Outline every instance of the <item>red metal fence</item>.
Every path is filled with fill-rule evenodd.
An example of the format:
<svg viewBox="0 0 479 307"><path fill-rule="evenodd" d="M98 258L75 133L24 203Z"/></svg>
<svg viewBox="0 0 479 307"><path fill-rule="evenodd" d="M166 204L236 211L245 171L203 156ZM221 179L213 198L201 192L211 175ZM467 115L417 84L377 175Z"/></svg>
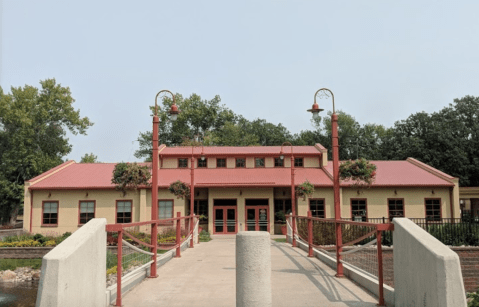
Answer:
<svg viewBox="0 0 479 307"><path fill-rule="evenodd" d="M189 239L189 244L192 248L194 244L194 230L199 216L181 216L179 211L176 218L123 224L109 224L106 226L107 236L107 245L116 245L116 261L108 266L109 258L113 258L107 252L107 269L112 265L116 264L116 273L117 297L115 306L121 306L121 292L123 271L132 269L136 266L146 265L151 262L150 271L150 278L157 277L156 271L158 254L166 252L175 248L175 257L181 257L181 247L182 243ZM125 252L127 248L131 252ZM156 241L151 239L156 237Z"/></svg>
<svg viewBox="0 0 479 307"><path fill-rule="evenodd" d="M384 307L383 270L382 235L386 231L394 231L394 225L389 223L384 224L317 218L311 216L310 210L307 216L291 216L295 222L296 227L292 229L292 235L301 241L308 245L308 256L313 258L314 254L313 249L317 249L329 254L335 252L337 263L337 276L342 277L342 264L345 263L359 268L377 277L379 284L379 305ZM351 247L347 251L343 251L343 247Z"/></svg>

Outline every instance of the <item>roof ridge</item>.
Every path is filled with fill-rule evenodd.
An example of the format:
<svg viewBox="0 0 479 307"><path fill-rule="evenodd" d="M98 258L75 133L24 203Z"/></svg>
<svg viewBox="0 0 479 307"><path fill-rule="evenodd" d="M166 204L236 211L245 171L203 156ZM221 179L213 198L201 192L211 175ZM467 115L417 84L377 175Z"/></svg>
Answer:
<svg viewBox="0 0 479 307"><path fill-rule="evenodd" d="M30 183L30 185L36 184L38 182L46 178L71 165L77 163L73 160L67 160L61 164L37 176L26 181L26 182Z"/></svg>
<svg viewBox="0 0 479 307"><path fill-rule="evenodd" d="M447 174L439 170L420 161L411 157L409 157L405 160L412 164L436 176L440 178L449 182L453 182L454 177Z"/></svg>

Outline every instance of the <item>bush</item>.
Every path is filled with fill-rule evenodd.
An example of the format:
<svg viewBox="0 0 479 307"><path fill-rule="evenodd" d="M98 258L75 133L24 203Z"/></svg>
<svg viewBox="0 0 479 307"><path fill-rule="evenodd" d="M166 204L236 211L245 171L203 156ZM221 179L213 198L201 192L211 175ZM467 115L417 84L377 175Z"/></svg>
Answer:
<svg viewBox="0 0 479 307"><path fill-rule="evenodd" d="M208 242L212 240L212 239L209 232L204 230L199 233L199 241L202 242Z"/></svg>
<svg viewBox="0 0 479 307"><path fill-rule="evenodd" d="M472 300L468 302L468 307L479 307L479 287L478 290L476 293L471 293L466 296L471 299L473 299Z"/></svg>

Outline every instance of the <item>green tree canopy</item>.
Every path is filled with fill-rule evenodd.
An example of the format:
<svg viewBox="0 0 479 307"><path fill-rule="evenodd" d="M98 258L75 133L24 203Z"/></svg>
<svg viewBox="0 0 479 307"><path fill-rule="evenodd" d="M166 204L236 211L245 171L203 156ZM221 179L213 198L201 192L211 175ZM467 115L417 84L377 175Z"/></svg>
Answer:
<svg viewBox="0 0 479 307"><path fill-rule="evenodd" d="M88 154L87 152L85 155L81 157L80 163L99 163L99 161L97 159L98 157L92 153Z"/></svg>
<svg viewBox="0 0 479 307"><path fill-rule="evenodd" d="M87 117L80 117L79 111L73 108L74 100L68 87L63 87L53 79L48 79L40 82L40 89L27 85L23 87L11 87L11 93L5 94L0 87L0 219L3 224L13 222L23 201L23 192L24 182L62 163L62 158L72 150L66 135L67 129L73 134L86 134L87 128L93 125Z"/></svg>

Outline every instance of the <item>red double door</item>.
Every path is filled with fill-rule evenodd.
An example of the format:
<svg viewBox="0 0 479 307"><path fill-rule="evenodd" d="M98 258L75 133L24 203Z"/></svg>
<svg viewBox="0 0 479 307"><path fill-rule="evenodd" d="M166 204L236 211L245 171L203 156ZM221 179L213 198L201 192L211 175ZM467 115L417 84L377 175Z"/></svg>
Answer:
<svg viewBox="0 0 479 307"><path fill-rule="evenodd" d="M245 206L246 216L246 229L244 230L251 231L265 231L270 232L269 219L269 206L259 206Z"/></svg>
<svg viewBox="0 0 479 307"><path fill-rule="evenodd" d="M237 233L237 210L236 206L214 206L214 234L233 234Z"/></svg>

